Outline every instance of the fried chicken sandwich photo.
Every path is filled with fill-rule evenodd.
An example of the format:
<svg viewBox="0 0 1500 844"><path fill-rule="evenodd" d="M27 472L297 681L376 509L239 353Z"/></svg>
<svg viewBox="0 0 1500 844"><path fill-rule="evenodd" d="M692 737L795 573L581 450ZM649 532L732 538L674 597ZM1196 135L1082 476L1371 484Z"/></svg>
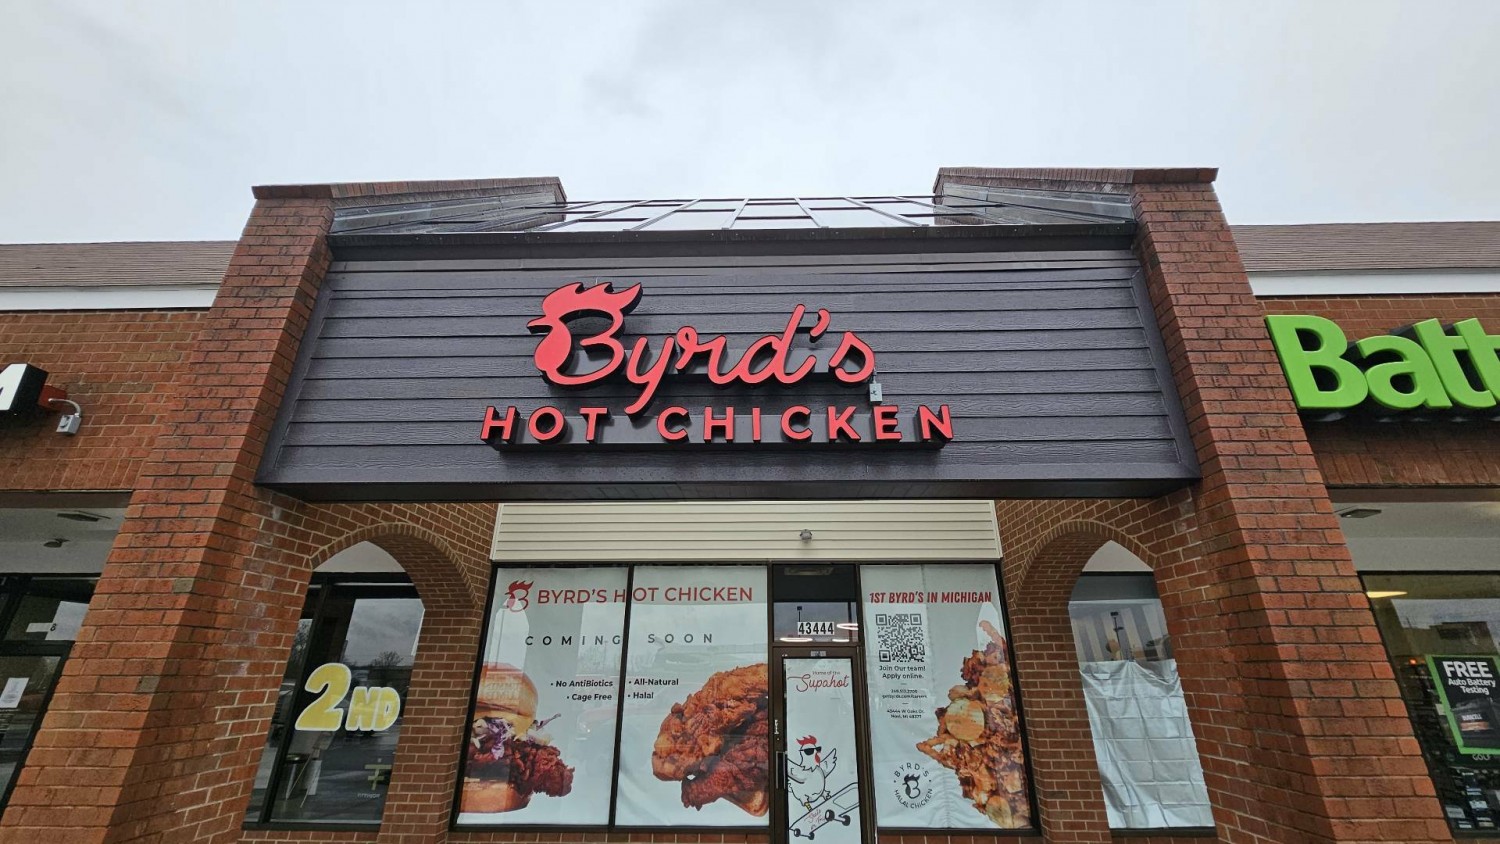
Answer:
<svg viewBox="0 0 1500 844"><path fill-rule="evenodd" d="M768 783L769 736L768 731L768 664L758 663L712 674L701 688L673 707L662 723L652 754L653 774L662 781L680 781L682 806L698 809L717 800L726 800L754 817L764 816L769 808Z"/></svg>
<svg viewBox="0 0 1500 844"><path fill-rule="evenodd" d="M1006 641L1001 633L986 620L979 624L991 641L965 659L959 672L965 684L953 686L948 692L949 704L935 711L938 721L937 735L918 744L917 749L957 774L964 796L998 828L1019 828L1029 825L1030 811L1019 724L1016 715Z"/></svg>
<svg viewBox="0 0 1500 844"><path fill-rule="evenodd" d="M506 812L524 808L536 793L559 797L567 795L572 790L574 770L563 763L560 751L538 733L547 722L536 723L537 692L533 683L521 670L507 664L495 663L484 666L479 684L466 759L465 775L460 802L460 811L480 813Z"/></svg>

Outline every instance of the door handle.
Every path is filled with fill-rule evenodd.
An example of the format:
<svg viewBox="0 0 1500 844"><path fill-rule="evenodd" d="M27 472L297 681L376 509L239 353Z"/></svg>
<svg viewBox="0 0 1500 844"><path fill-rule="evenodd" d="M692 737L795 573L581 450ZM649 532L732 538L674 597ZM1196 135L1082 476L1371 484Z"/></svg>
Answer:
<svg viewBox="0 0 1500 844"><path fill-rule="evenodd" d="M775 754L776 759L775 763L776 771L776 787L780 790L784 790L786 786L786 757L784 751L776 751Z"/></svg>

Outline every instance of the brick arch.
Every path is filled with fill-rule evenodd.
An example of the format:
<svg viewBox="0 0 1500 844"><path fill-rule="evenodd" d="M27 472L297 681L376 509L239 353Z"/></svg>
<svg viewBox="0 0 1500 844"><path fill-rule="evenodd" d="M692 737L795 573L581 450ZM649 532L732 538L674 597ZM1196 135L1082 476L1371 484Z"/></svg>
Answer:
<svg viewBox="0 0 1500 844"><path fill-rule="evenodd" d="M458 774L459 754L467 728L467 705L472 669L477 657L486 582L476 582L471 566L437 533L406 521L396 520L363 526L334 538L309 556L309 572L340 552L366 541L389 553L406 571L423 603L424 612L410 687L403 705L402 732L393 765L382 822L376 841L392 844L420 841L429 844L446 840Z"/></svg>
<svg viewBox="0 0 1500 844"><path fill-rule="evenodd" d="M1028 734L1028 746L1042 830L1048 842L1079 844L1111 841L1100 776L1091 746L1092 736L1077 667L1075 641L1067 604L1077 580L1091 556L1108 541L1115 541L1145 561L1144 548L1133 536L1106 522L1076 517L1046 527L1018 541L1016 552L1007 552L1003 564L1011 633ZM1002 505L1002 537L1006 534L1005 509ZM1037 525L1023 523L1018 530Z"/></svg>
<svg viewBox="0 0 1500 844"><path fill-rule="evenodd" d="M361 543L369 542L392 556L410 577L425 605L429 602L465 601L482 605L485 582L476 583L462 562L462 558L447 541L433 532L405 521L392 521L364 526L339 536L320 547L308 557L309 571L313 571L336 555Z"/></svg>

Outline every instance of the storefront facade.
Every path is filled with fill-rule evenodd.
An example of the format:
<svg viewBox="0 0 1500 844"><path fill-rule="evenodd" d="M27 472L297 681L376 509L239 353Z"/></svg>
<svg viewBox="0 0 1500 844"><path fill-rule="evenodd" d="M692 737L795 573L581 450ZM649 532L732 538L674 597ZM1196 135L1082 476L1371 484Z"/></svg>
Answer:
<svg viewBox="0 0 1500 844"><path fill-rule="evenodd" d="M3 314L3 363L32 365L83 408L79 435L56 434L57 414L12 413L0 435L8 542L68 521L97 533L53 538L75 572L17 546L0 659L18 660L0 708L15 710L0 757L11 769L0 840L135 841L851 841L1033 837L1048 841L1447 841L1493 830L1490 686L1497 651L1488 608L1498 553L1485 532L1499 483L1490 326L1500 326L1500 301L1471 237L1444 263L1425 237L1406 270L1444 277L1417 287L1328 231L1229 230L1212 191L1213 170L945 170L930 197L568 203L555 179L257 188L257 205L208 308L154 288L152 305L28 306ZM1323 355L1313 317L1337 326L1350 342L1437 320L1414 334ZM13 369L17 411L52 398L33 370ZM1339 272L1379 273L1391 292L1340 293ZM1236 239L1280 287L1252 291Z"/></svg>

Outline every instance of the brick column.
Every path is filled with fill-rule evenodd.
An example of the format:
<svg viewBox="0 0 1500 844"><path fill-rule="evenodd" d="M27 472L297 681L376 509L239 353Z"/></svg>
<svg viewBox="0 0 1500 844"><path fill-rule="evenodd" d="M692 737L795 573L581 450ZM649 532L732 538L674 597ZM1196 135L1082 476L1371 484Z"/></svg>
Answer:
<svg viewBox="0 0 1500 844"><path fill-rule="evenodd" d="M1133 171L1129 190L1139 230L1137 248L1204 476L1195 491L1196 552L1181 562L1158 567L1158 581L1176 639L1179 662L1223 839L1230 842L1353 841L1451 841L1368 605L1317 467L1211 183L1213 171Z"/></svg>
<svg viewBox="0 0 1500 844"><path fill-rule="evenodd" d="M325 236L332 218L331 200L293 197L258 200L174 396L158 396L169 405L169 431L158 441L143 471L83 626L0 826L0 840L90 842L141 840L233 840L243 807L244 784L231 781L229 771L248 767L265 739L235 730L236 705L264 705L279 681L308 580L288 543L262 539L288 501L253 487L253 476L329 257Z"/></svg>
<svg viewBox="0 0 1500 844"><path fill-rule="evenodd" d="M963 168L941 171L939 180L1003 187L1128 193L1138 228L1136 247L1204 476L1182 501L1152 515L1123 500L1086 517L1114 524L1139 540L1140 555L1153 567L1176 650L1221 840L1230 843L1451 841L1380 639L1303 428L1264 329L1262 306L1255 300L1212 187L1213 170L995 170ZM1088 509L1085 502L1037 502L1032 515L1057 526ZM1046 555L1045 543L1017 547L1007 533L1007 558Z"/></svg>

